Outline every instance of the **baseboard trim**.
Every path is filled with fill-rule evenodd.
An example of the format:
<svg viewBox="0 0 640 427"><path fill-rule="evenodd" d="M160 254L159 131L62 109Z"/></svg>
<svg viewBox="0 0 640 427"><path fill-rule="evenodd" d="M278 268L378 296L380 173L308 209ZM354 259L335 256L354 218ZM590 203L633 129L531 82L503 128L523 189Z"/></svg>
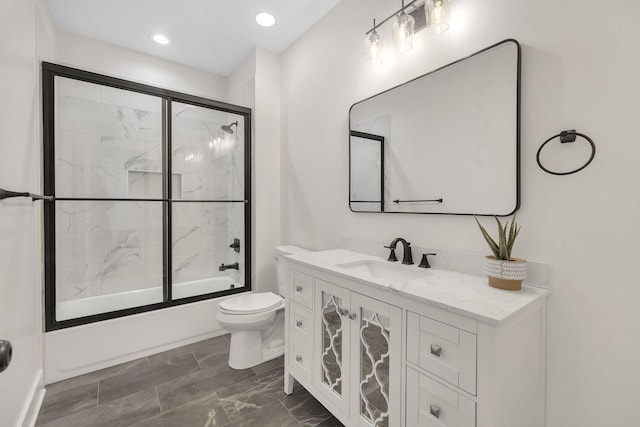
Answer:
<svg viewBox="0 0 640 427"><path fill-rule="evenodd" d="M29 391L28 398L24 405L19 418L18 426L27 427L34 427L36 423L39 413L46 391L44 388L44 372L41 368L37 373L33 383Z"/></svg>

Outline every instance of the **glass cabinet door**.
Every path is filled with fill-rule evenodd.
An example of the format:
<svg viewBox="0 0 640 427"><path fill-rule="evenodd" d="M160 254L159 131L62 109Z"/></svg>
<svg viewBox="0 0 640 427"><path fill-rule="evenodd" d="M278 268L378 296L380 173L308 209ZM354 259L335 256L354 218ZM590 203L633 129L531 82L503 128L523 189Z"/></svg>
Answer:
<svg viewBox="0 0 640 427"><path fill-rule="evenodd" d="M315 345L316 361L317 359L315 378L320 390L334 405L342 410L346 416L349 412L349 348L351 329L351 321L349 317L350 292L345 289L317 279L315 285L316 341Z"/></svg>
<svg viewBox="0 0 640 427"><path fill-rule="evenodd" d="M400 425L400 380L401 376L400 349L401 344L400 329L401 309L356 293L351 294L351 312L356 314L352 327L353 354L351 368L352 396L351 419L358 419L358 426L385 427Z"/></svg>

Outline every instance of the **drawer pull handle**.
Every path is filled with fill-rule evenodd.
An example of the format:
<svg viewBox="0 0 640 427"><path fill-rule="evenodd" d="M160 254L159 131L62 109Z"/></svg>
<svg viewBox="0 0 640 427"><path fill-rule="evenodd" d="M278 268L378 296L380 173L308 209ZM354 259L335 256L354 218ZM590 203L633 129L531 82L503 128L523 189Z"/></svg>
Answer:
<svg viewBox="0 0 640 427"><path fill-rule="evenodd" d="M357 313L349 313L348 317L352 320L356 319L357 315Z"/></svg>
<svg viewBox="0 0 640 427"><path fill-rule="evenodd" d="M299 328L301 328L303 325L302 321L298 320L296 322L296 326Z"/></svg>
<svg viewBox="0 0 640 427"><path fill-rule="evenodd" d="M430 412L432 416L439 419L440 415L440 411L441 409L438 405L434 404L430 404Z"/></svg>
<svg viewBox="0 0 640 427"><path fill-rule="evenodd" d="M303 358L301 357L303 356L298 355L297 354L295 358L298 363L302 363Z"/></svg>
<svg viewBox="0 0 640 427"><path fill-rule="evenodd" d="M303 289L302 286L298 285L296 285L295 290L296 288L296 292L301 293Z"/></svg>
<svg viewBox="0 0 640 427"><path fill-rule="evenodd" d="M435 355L436 357L440 357L442 349L441 346L435 345L436 344L431 344L431 348L430 350L431 354Z"/></svg>

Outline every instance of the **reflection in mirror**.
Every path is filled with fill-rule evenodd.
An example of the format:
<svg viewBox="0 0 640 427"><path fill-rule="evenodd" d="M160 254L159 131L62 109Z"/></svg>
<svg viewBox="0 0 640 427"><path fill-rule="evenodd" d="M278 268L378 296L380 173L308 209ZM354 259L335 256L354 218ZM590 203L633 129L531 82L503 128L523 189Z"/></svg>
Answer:
<svg viewBox="0 0 640 427"><path fill-rule="evenodd" d="M384 181L382 173L384 169L384 137L380 135L376 135L362 132L351 131L350 169L351 171L351 198L350 203L354 211L384 211Z"/></svg>
<svg viewBox="0 0 640 427"><path fill-rule="evenodd" d="M517 209L519 202L519 119L520 49L516 40L507 40L470 56L353 105L350 111L350 206L353 211L493 215L508 215ZM380 141L380 149L373 143L373 138Z"/></svg>

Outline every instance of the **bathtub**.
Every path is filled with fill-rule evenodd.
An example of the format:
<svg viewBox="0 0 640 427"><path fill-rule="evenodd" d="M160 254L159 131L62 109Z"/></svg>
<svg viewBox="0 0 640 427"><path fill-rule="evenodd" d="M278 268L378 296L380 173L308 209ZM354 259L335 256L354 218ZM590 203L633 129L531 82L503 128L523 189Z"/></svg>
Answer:
<svg viewBox="0 0 640 427"><path fill-rule="evenodd" d="M235 295L230 295L146 312L118 318L47 332L44 337L44 362L45 384L48 384L147 356L159 352L216 336L226 333L217 321L218 306L219 302ZM70 318L147 304L162 301L162 288L151 288L136 291L111 294L61 302L58 306L58 318ZM229 276L222 276L213 278L183 283L174 285L173 291L174 299L228 289L234 282Z"/></svg>
<svg viewBox="0 0 640 427"><path fill-rule="evenodd" d="M65 320L118 310L163 302L163 291L162 287L149 288L75 299L58 302L56 309L57 320ZM176 284L173 284L172 295L173 300L197 295L201 295L224 290L242 286L229 276L219 276L210 278Z"/></svg>

